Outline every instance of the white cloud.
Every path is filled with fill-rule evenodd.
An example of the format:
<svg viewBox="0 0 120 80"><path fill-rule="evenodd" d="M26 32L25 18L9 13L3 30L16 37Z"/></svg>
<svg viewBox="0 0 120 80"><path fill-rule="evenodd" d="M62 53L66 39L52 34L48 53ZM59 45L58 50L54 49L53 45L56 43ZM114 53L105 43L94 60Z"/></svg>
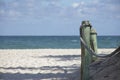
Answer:
<svg viewBox="0 0 120 80"><path fill-rule="evenodd" d="M80 4L78 3L74 3L73 2L72 7L75 8L79 7Z"/></svg>
<svg viewBox="0 0 120 80"><path fill-rule="evenodd" d="M59 1L61 0L27 0L23 1L15 1L11 2L11 5L7 5L7 8L5 12L3 7L3 10L0 10L0 14L5 14L14 17L21 16L36 17L40 16L44 17L48 16L46 17L61 17L61 16L69 18L71 17L76 18L84 17L88 16L92 17L97 16L101 16L102 14L102 17L111 16L111 15L114 16L113 14L116 14L114 15L119 16L120 10L119 12L120 6L110 3L104 3L104 1L96 0L91 1L87 2L83 1L73 1L71 4L70 2L70 6L66 5L62 5L64 4Z"/></svg>
<svg viewBox="0 0 120 80"><path fill-rule="evenodd" d="M87 17L94 17L92 18L96 17L103 18L107 17L105 18L110 18L110 16L114 16L115 18L116 14L118 17L120 14L120 6L118 4L114 4L109 2L110 3L105 2L104 4L104 1L96 0L91 1L86 3L84 2L77 3L73 3L72 6L74 10L74 14L75 12L74 16L76 13L76 17L77 15L81 16L84 15L85 17L89 16Z"/></svg>
<svg viewBox="0 0 120 80"><path fill-rule="evenodd" d="M17 17L21 16L21 13L17 11L13 10L9 10L8 12L8 16L13 17Z"/></svg>

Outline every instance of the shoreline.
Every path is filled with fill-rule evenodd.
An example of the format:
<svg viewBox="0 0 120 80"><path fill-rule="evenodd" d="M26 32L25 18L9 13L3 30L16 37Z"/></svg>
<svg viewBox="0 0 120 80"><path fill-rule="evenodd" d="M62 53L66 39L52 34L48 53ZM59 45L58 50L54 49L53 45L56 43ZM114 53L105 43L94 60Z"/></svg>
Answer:
<svg viewBox="0 0 120 80"><path fill-rule="evenodd" d="M22 50L24 52L25 51L29 51L30 52L31 50L33 54L35 50L35 53L38 52L42 53L42 51L48 53L48 52L52 53L50 52L56 53L66 54L78 52L76 53L81 54L81 48L79 49L53 49L50 48L46 49L0 49L0 53L2 53L2 51L5 51L5 53L10 53L8 52L15 53L11 51L16 51L14 52L18 51L21 51L22 54ZM116 48L99 48L98 50L98 54L102 54L100 53L105 54L103 53L108 54L106 53L110 54L109 53L114 51ZM19 53L21 52L17 52ZM65 53L65 52L66 52L67 53Z"/></svg>
<svg viewBox="0 0 120 80"><path fill-rule="evenodd" d="M68 50L66 49L71 50L81 50L81 48L42 48L34 49L36 48L30 49L32 48L28 49L30 48L23 49L17 48L19 49L0 49L1 50ZM111 50L110 49L114 50L112 49L117 49L115 48L98 48L98 50L104 49L108 50L107 49Z"/></svg>

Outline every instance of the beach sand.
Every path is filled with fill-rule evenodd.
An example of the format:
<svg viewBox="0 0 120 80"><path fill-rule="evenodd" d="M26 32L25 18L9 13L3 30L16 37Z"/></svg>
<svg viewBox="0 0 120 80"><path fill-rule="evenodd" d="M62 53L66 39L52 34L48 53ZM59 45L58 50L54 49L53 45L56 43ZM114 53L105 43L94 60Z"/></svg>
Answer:
<svg viewBox="0 0 120 80"><path fill-rule="evenodd" d="M80 68L81 60L80 56L81 54L81 50L79 49L0 49L0 80L78 80L80 77ZM102 53L106 54L110 53L116 49L100 49L97 51L101 54Z"/></svg>

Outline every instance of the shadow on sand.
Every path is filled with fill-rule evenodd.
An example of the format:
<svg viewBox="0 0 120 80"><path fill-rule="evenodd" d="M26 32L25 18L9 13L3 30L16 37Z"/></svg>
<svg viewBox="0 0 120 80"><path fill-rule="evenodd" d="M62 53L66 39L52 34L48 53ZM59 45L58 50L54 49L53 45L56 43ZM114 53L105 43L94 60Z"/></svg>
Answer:
<svg viewBox="0 0 120 80"><path fill-rule="evenodd" d="M25 74L18 72L20 73L0 73L0 80L79 80L80 76L80 67L72 65L73 66L50 66L34 67L10 67L6 68L4 67L0 67L0 69L9 70L14 70L12 71L17 70L40 70L44 71L45 70L55 70L53 71L57 70L55 71L59 70L63 71L62 73L58 71L57 73L51 73L53 72L49 73L42 73L40 72L35 74L33 73L25 73ZM36 57L33 58L55 58L55 60L60 61L60 60L62 61L71 60L80 59L80 55L66 55L62 56L60 55L56 56L48 55L50 56ZM70 72L72 73L69 73Z"/></svg>
<svg viewBox="0 0 120 80"><path fill-rule="evenodd" d="M80 55L50 55L46 56L41 56L43 57L39 56L41 57L37 56L39 57L33 57L36 58L53 58L57 60L57 61L61 61L74 60L80 60Z"/></svg>
<svg viewBox="0 0 120 80"><path fill-rule="evenodd" d="M11 74L11 73L0 73L0 80L42 80L43 79L43 80L78 80L78 77L76 75L74 77L70 77L73 76L74 73L71 74L67 74L68 75L62 74L62 73L56 73L56 74L53 74L54 73L40 74L39 72L38 74L20 74L20 73ZM65 76L67 76L66 78ZM77 79L74 78L77 78ZM79 75L77 74L79 76ZM75 77L76 76L76 77Z"/></svg>

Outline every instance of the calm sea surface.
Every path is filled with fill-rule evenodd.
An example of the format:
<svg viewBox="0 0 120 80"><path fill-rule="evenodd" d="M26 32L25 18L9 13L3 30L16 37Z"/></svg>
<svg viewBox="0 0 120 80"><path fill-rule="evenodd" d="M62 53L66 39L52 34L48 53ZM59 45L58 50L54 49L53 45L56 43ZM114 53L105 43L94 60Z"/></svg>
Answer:
<svg viewBox="0 0 120 80"><path fill-rule="evenodd" d="M80 41L79 36L0 36L0 49L42 49L46 48L59 49L79 49L80 47ZM98 47L101 48L115 48L119 46L120 46L120 36L98 36Z"/></svg>

